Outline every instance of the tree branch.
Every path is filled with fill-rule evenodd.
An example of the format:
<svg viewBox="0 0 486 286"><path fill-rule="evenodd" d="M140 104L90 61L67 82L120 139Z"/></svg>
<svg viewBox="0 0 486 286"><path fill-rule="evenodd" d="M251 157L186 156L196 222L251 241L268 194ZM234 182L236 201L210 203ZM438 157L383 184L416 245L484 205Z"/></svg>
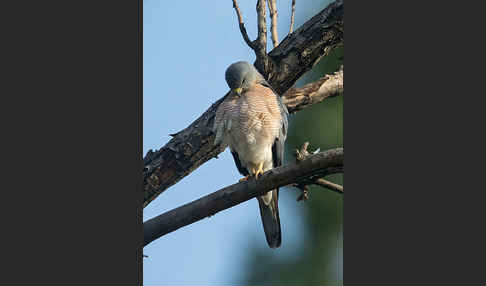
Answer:
<svg viewBox="0 0 486 286"><path fill-rule="evenodd" d="M293 30L294 23L295 9L295 0L292 0L292 4L291 21L289 30L289 34L292 34Z"/></svg>
<svg viewBox="0 0 486 286"><path fill-rule="evenodd" d="M338 0L319 13L294 32L291 36L287 36L270 54L273 59L275 71L271 71L269 82L279 94L284 94L283 98L291 114L318 101L303 96L297 96L300 89L296 89L292 92L285 93L306 71L310 70L320 57L326 55L333 48L343 41L343 1ZM216 109L224 99L224 97L215 102L212 106L190 125L183 130L174 134L172 139L164 146L157 151L150 150L145 156L143 173L144 195L143 207L145 207L165 190L189 174L207 161L218 156L223 150L222 145L213 145L214 139L212 129ZM330 86L335 81L323 81L322 85Z"/></svg>
<svg viewBox="0 0 486 286"><path fill-rule="evenodd" d="M293 113L313 104L318 103L329 97L333 97L342 94L344 91L343 80L344 82L343 66L341 66L340 70L330 75L325 75L318 80L298 88L290 88L282 97L283 101L290 113Z"/></svg>
<svg viewBox="0 0 486 286"><path fill-rule="evenodd" d="M312 177L314 178L309 178L305 180L301 180L300 182L294 184L295 187L301 190L301 195L297 199L297 201L304 201L308 199L308 194L309 188L308 186L312 184L327 188L331 190L339 193L343 193L343 187L339 185L320 178ZM309 145L309 142L305 142L300 149L295 149L294 153L296 160L296 162L300 162L312 155L307 149ZM319 149L314 152L314 153L319 151Z"/></svg>
<svg viewBox="0 0 486 286"><path fill-rule="evenodd" d="M240 31L245 41L250 48L255 49L255 44L250 40L245 27L244 24L241 12L238 5L236 0L233 0L233 8L235 9L238 19Z"/></svg>
<svg viewBox="0 0 486 286"><path fill-rule="evenodd" d="M255 42L255 52L256 56L255 67L259 70L263 71L263 76L269 72L269 67L267 51L267 38L266 15L266 0L258 0L256 6L257 16L257 20L258 36Z"/></svg>
<svg viewBox="0 0 486 286"><path fill-rule="evenodd" d="M317 179L314 183L314 184L331 190L339 193L343 193L344 191L342 186L323 179L321 178L322 179Z"/></svg>
<svg viewBox="0 0 486 286"><path fill-rule="evenodd" d="M318 63L321 58L327 55L336 47L344 44L344 0L336 0L292 33L286 36L280 43L277 48L273 49L269 54L269 72L267 73L263 70L258 69L266 78L272 86L279 94L283 94L288 89L305 73L313 68L314 65ZM259 68L255 61L255 68Z"/></svg>
<svg viewBox="0 0 486 286"><path fill-rule="evenodd" d="M182 227L193 223L211 215L239 204L257 196L262 195L270 190L308 179L312 177L322 177L332 173L343 172L344 168L344 153L343 148L337 148L328 151L315 154L308 156L305 160L273 169L266 172L257 180L252 179L229 186L192 202L172 210L146 221L143 225L144 231L144 246L158 238Z"/></svg>
<svg viewBox="0 0 486 286"><path fill-rule="evenodd" d="M278 46L279 42L278 40L277 21L278 14L276 6L276 0L267 0L270 13L271 21L271 31L273 46L274 48Z"/></svg>

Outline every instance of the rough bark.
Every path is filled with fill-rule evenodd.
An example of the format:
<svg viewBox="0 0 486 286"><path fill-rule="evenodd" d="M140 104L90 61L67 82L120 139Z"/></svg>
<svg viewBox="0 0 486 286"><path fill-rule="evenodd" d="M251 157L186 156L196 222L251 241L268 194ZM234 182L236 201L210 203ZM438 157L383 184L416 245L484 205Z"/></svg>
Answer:
<svg viewBox="0 0 486 286"><path fill-rule="evenodd" d="M212 105L208 110L185 129L171 136L174 136L167 144L157 151L149 150L144 159L143 179L144 185L144 198L143 207L145 207L161 193L200 166L223 151L222 145L213 145L214 135L211 130L213 125L215 111L224 98L223 97ZM286 91L323 56L327 55L332 49L343 42L343 26L344 22L343 1L338 0L316 15L291 35L286 37L269 55L271 62L271 71L268 75L270 83L278 93L282 94ZM313 97L300 96L300 102L295 95L292 103L297 107L292 107L290 101L288 106L291 113L317 102L308 99ZM295 92L299 92L299 88L283 96L285 101L287 97L291 98ZM330 86L335 81L323 80L322 85Z"/></svg>
<svg viewBox="0 0 486 286"><path fill-rule="evenodd" d="M156 239L164 235L209 216L213 215L218 212L229 208L281 186L298 183L302 181L307 181L334 173L343 172L344 168L344 153L343 148L338 148L311 155L302 161L290 164L273 169L264 173L258 180L252 179L229 186L192 202L162 214L145 222L143 226L144 230L144 246Z"/></svg>

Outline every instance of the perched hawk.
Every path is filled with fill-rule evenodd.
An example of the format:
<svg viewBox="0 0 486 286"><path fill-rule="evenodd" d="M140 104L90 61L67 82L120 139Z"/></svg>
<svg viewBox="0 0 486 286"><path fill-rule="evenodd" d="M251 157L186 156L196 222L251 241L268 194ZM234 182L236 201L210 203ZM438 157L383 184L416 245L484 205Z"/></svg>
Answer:
<svg viewBox="0 0 486 286"><path fill-rule="evenodd" d="M260 174L275 167L282 165L287 128L287 120L288 112L280 97L276 94L258 71L250 63L240 61L233 64L228 67L225 74L226 81L231 91L217 109L213 130L216 134L214 145L221 142L225 146L229 146L238 170L245 177L240 180L247 180L251 175L257 179ZM271 248L278 248L281 243L281 231L278 206L278 187L258 198L263 226L267 241Z"/></svg>

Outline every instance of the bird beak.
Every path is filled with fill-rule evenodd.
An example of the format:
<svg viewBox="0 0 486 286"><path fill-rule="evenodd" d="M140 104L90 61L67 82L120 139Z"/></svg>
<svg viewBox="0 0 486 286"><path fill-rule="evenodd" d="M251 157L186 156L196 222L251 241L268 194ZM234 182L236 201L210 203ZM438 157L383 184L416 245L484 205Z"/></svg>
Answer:
<svg viewBox="0 0 486 286"><path fill-rule="evenodd" d="M241 88L236 88L232 90L233 94L235 94L239 96L241 96L242 88L240 87Z"/></svg>

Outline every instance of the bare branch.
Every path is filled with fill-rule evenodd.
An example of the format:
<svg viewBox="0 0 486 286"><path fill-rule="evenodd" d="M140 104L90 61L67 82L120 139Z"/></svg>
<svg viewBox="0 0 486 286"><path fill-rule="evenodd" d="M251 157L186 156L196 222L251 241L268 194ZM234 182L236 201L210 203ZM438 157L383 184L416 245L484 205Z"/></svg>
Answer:
<svg viewBox="0 0 486 286"><path fill-rule="evenodd" d="M343 193L344 191L342 186L323 179L321 178L322 179L317 179L314 183L314 184L331 190L339 193Z"/></svg>
<svg viewBox="0 0 486 286"><path fill-rule="evenodd" d="M313 100L309 101L305 96L296 98L297 91L285 93L289 88L323 56L330 52L333 48L343 41L343 1L338 0L319 13L294 32L292 37L287 37L269 54L273 59L273 68L270 72L269 84L280 94L284 94L283 99L291 113L295 112L318 101ZM215 102L212 106L190 125L182 131L173 134L174 136L170 141L157 151L150 150L144 158L143 181L143 190L144 196L143 207L145 207L160 194L209 160L215 157L224 150L220 145L213 145L214 137L212 130L215 112L218 106L224 99L224 97Z"/></svg>
<svg viewBox="0 0 486 286"><path fill-rule="evenodd" d="M298 111L310 105L320 102L329 97L333 97L344 93L343 79L344 75L342 65L341 69L333 74L324 76L318 80L302 87L289 89L282 97L284 103L287 107L290 113Z"/></svg>
<svg viewBox="0 0 486 286"><path fill-rule="evenodd" d="M292 5L291 20L289 32L289 34L292 34L293 30L294 23L295 9L295 0L292 0Z"/></svg>
<svg viewBox="0 0 486 286"><path fill-rule="evenodd" d="M271 18L271 31L273 46L274 48L278 46L279 42L278 37L277 24L277 20L278 14L276 6L276 0L267 0Z"/></svg>
<svg viewBox="0 0 486 286"><path fill-rule="evenodd" d="M236 0L233 0L233 8L235 9L238 19L240 31L245 41L250 48L255 49L255 44L250 40L245 27L244 24L241 12L238 5Z"/></svg>
<svg viewBox="0 0 486 286"><path fill-rule="evenodd" d="M318 176L321 177L332 173L343 172L344 168L343 165L344 151L341 147L312 155L302 161L272 169L264 173L258 180L252 179L229 186L192 202L172 210L146 221L143 225L144 231L144 246L156 239L164 235L190 224L246 201L257 196L262 195L270 190L314 177Z"/></svg>
<svg viewBox="0 0 486 286"><path fill-rule="evenodd" d="M258 0L256 5L257 17L258 36L255 42L255 49L256 58L255 67L265 75L268 73L269 69L268 57L267 52L267 38L266 15L266 0Z"/></svg>

